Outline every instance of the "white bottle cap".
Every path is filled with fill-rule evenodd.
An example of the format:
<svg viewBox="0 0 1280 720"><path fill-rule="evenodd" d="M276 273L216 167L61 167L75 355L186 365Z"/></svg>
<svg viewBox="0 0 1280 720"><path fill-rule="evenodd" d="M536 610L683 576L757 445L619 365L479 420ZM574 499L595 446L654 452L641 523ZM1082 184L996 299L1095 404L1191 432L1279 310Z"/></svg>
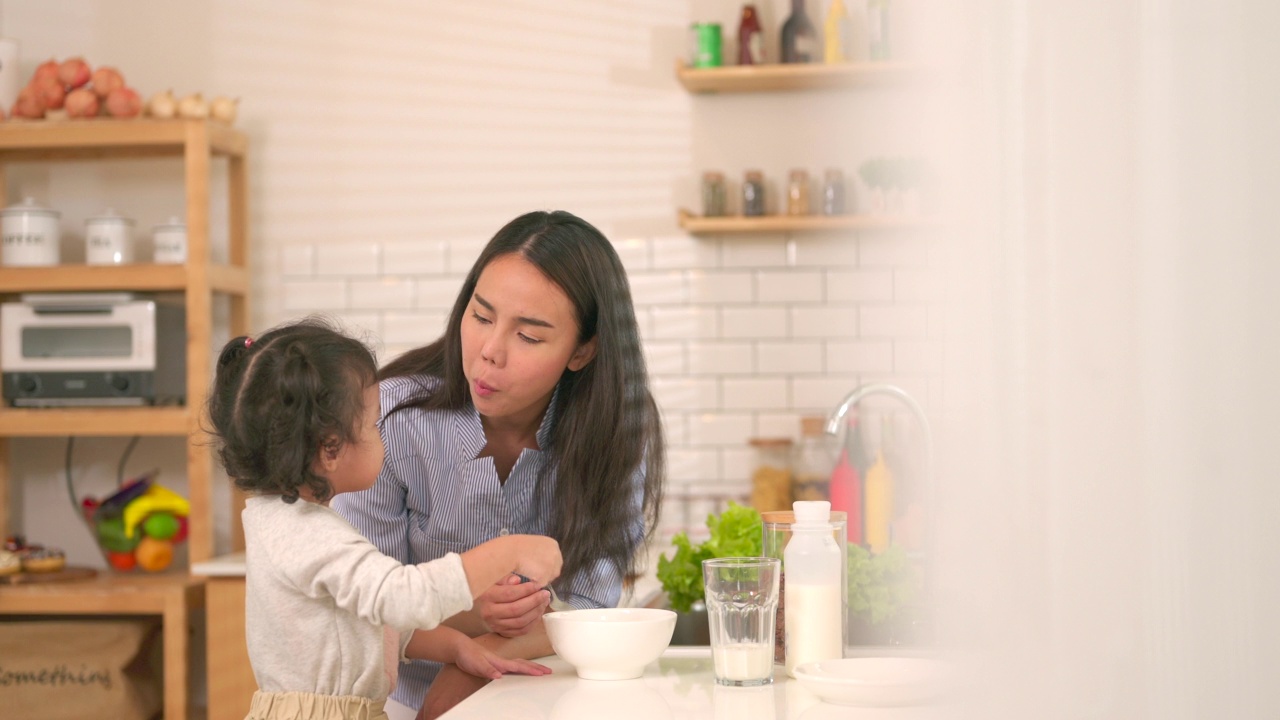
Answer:
<svg viewBox="0 0 1280 720"><path fill-rule="evenodd" d="M830 525L830 501L796 501L792 504L795 518L794 525Z"/></svg>

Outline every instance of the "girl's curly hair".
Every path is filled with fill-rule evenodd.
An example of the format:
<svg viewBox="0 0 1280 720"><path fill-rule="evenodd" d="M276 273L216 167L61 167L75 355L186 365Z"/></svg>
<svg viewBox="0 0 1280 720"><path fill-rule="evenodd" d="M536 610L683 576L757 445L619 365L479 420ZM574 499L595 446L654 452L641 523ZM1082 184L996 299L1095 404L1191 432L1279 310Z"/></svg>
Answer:
<svg viewBox="0 0 1280 720"><path fill-rule="evenodd" d="M238 488L250 492L281 495L285 502L295 502L304 487L321 503L333 494L329 481L314 472L313 465L321 449L336 451L353 440L363 411L363 391L376 381L377 366L373 354L362 342L346 336L320 317L313 317L274 328L258 338L238 337L228 342L218 358L214 386L207 405L220 460Z"/></svg>

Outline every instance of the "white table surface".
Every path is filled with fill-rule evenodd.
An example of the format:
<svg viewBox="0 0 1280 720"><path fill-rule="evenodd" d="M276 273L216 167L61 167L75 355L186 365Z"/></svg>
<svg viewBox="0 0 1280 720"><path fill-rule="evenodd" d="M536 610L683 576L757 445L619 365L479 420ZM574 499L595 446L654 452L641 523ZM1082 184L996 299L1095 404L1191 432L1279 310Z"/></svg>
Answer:
<svg viewBox="0 0 1280 720"><path fill-rule="evenodd" d="M442 716L440 720L487 720L508 718L514 720L932 720L940 716L937 708L863 708L825 703L787 675L781 666L775 665L774 684L757 688L734 688L715 685L709 647L671 647L656 661L648 665L640 679L621 681L595 681L578 679L571 666L555 655L537 661L554 669L554 674L538 677L508 675L490 683Z"/></svg>

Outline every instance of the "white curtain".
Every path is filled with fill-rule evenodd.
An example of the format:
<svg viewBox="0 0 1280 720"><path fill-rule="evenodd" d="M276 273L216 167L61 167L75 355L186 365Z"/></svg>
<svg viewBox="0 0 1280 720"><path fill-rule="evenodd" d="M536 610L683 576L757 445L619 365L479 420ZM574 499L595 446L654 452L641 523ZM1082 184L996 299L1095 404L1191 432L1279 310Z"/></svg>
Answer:
<svg viewBox="0 0 1280 720"><path fill-rule="evenodd" d="M946 398L938 462L939 636L961 650L980 692L969 697L984 718L1280 718L1280 471L1280 98L1280 9L1262 2L1173 3L1166 0L980 0L937 9L932 46L948 75L939 97L956 231L946 245Z"/></svg>

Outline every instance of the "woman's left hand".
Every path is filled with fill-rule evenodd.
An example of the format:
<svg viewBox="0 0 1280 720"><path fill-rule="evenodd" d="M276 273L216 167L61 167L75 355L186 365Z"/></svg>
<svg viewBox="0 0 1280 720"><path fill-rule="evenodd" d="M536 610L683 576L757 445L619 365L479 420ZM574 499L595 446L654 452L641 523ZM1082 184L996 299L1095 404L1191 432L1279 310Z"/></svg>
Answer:
<svg viewBox="0 0 1280 720"><path fill-rule="evenodd" d="M474 600L473 609L491 631L505 637L518 637L531 631L544 613L550 602L550 593L531 583L523 583L516 575L509 575L488 589Z"/></svg>

